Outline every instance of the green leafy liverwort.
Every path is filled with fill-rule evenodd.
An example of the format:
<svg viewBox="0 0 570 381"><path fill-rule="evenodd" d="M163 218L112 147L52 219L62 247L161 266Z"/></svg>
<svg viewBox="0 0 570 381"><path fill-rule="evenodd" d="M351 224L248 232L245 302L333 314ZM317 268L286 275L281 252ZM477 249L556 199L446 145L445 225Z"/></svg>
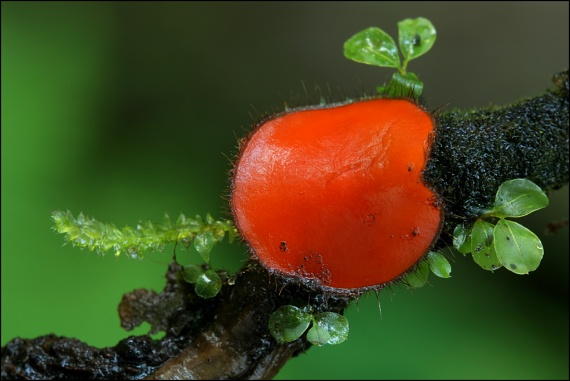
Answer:
<svg viewBox="0 0 570 381"><path fill-rule="evenodd" d="M517 218L525 216L548 205L548 198L541 188L528 179L513 179L502 183L497 191L494 204L491 209L481 210L478 218L470 229L460 224L454 229L453 238L453 245L460 252L464 254L471 253L475 262L484 269L492 271L501 267L517 274L526 274L537 269L544 254L543 246L539 238L531 231L520 224L506 218Z"/></svg>

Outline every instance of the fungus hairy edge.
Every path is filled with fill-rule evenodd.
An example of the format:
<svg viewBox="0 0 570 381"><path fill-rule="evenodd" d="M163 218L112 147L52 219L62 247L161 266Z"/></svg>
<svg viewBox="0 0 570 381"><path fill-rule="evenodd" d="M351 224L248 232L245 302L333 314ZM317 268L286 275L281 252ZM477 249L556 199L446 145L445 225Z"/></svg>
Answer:
<svg viewBox="0 0 570 381"><path fill-rule="evenodd" d="M436 193L423 181L422 171L427 161L435 127L433 119L418 105L406 99L374 99L327 107L289 111L261 123L241 147L232 182L231 207L237 228L254 256L269 270L289 278L314 282L330 291L346 294L379 287L394 280L409 270L428 252L439 236L443 220L443 208Z"/></svg>

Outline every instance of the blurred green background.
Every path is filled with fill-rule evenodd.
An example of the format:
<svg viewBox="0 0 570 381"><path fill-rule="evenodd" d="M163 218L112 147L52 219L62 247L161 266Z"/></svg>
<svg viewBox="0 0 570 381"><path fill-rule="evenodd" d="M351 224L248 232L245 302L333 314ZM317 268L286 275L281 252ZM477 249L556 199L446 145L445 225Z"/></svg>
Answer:
<svg viewBox="0 0 570 381"><path fill-rule="evenodd" d="M392 71L357 64L343 58L342 45L347 38L368 26L379 26L396 37L398 20L422 16L432 20L439 34L431 53L411 63L410 70L422 76L427 107L464 107L502 104L539 93L550 86L551 75L568 67L569 43L568 2L493 2L487 3L409 2L165 3L2 2L2 166L1 345L16 337L30 338L50 333L77 338L96 346L111 346L129 334L120 328L116 310L122 294L136 288L163 289L164 273L173 249L150 255L142 261L98 255L63 245L63 239L51 230L50 210L61 209L84 213L118 225L135 224L140 218L161 221L163 212L226 216L227 173L237 140L261 114L282 108L284 102L302 104L324 95L333 99L359 94L388 79ZM375 297L364 298L347 312L351 326L349 340L342 345L314 348L289 362L278 375L279 379L431 378L435 379L476 378L568 378L568 227L555 236L542 235L546 222L568 218L568 187L551 195L551 206L522 221L542 238L546 254L539 269L528 276L517 276L504 270L491 273L479 269L470 258L456 256L451 280L431 279L431 285L411 292L401 289L381 293L382 316ZM246 256L244 246L223 244L214 251L214 263L236 270ZM181 254L186 262L195 257L189 252ZM135 331L143 334L148 326Z"/></svg>

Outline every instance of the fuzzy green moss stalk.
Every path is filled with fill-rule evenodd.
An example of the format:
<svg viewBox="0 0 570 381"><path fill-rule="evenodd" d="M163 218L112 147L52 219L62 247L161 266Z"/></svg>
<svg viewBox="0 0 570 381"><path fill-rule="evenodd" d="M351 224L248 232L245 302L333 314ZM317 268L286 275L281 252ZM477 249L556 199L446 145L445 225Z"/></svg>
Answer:
<svg viewBox="0 0 570 381"><path fill-rule="evenodd" d="M209 262L209 253L214 244L221 241L227 233L230 243L236 237L237 231L232 221L228 220L215 220L209 213L204 220L198 215L193 219L181 214L174 223L166 213L163 224L155 224L150 221L140 222L134 228L129 226L118 228L113 224L100 222L81 213L75 218L71 212L53 211L52 216L54 223L54 230L65 235L65 239L73 245L79 247L97 251L102 254L112 249L117 257L123 252L134 258L142 258L145 252L162 251L167 244L178 243L186 247L193 243L196 248L206 262Z"/></svg>

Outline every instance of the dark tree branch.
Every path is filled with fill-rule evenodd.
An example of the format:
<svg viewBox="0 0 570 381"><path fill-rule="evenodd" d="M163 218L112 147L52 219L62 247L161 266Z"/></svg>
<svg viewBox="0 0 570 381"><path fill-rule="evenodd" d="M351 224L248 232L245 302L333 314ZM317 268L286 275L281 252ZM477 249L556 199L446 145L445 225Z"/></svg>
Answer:
<svg viewBox="0 0 570 381"><path fill-rule="evenodd" d="M342 313L349 300L316 292L309 288L284 284L255 263L249 263L235 278L222 275L225 285L214 299L201 299L194 294L193 287L182 279L178 265L171 264L167 273L167 285L161 294L145 290L137 290L125 295L119 307L123 328L132 329L144 321L151 323L152 332L165 331L166 335L160 340L152 340L149 336L129 337L111 348L96 349L74 339L49 335L30 340L14 339L1 349L1 379L265 379L272 378L290 358L308 349L310 345L304 336L291 343L279 344L271 336L268 329L268 317L279 305L309 302L318 309ZM438 126L424 178L437 190L446 208L445 226L439 244L445 246L456 223L474 218L476 209L491 206L497 188L503 181L514 178L528 178L546 190L557 189L569 182L569 154L568 71L554 77L555 88L540 96L503 107L469 111L450 111L435 116Z"/></svg>
<svg viewBox="0 0 570 381"><path fill-rule="evenodd" d="M521 100L511 105L475 110L453 110L437 116L437 131L432 147L431 155L424 173L424 179L431 184L442 198L446 209L444 235L450 235L456 225L466 219L476 217L475 211L492 206L497 189L504 181L516 178L525 178L534 182L546 191L558 189L569 182L569 115L568 70L553 77L555 88L537 97Z"/></svg>

